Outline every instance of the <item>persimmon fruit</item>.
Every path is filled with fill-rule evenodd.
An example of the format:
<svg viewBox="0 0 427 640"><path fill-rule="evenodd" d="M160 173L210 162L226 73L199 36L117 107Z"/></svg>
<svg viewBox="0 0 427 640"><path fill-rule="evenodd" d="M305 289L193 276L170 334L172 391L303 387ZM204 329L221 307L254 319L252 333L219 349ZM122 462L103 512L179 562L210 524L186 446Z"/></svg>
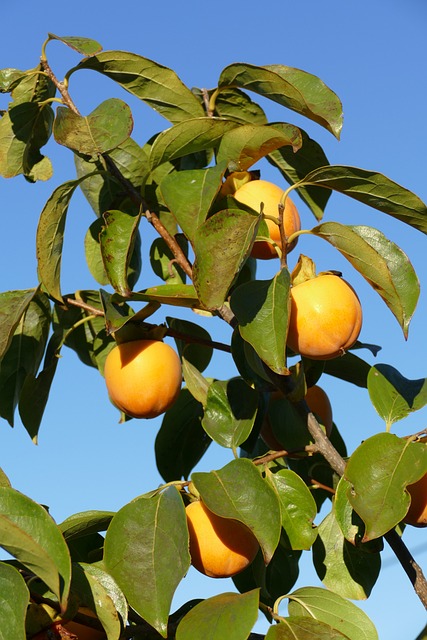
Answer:
<svg viewBox="0 0 427 640"><path fill-rule="evenodd" d="M248 527L241 522L233 519L221 517L209 510L200 499L189 504L186 508L187 521L189 532L191 563L198 571L207 576L215 578L221 578L230 577L244 570L253 560L258 552L259 546L258 542Z"/></svg>
<svg viewBox="0 0 427 640"><path fill-rule="evenodd" d="M173 405L180 392L182 380L182 372L180 359L173 348L160 340L137 340L117 344L109 353L105 362L104 373L107 389L111 400L115 406L129 416L136 418L153 418L163 413Z"/></svg>
<svg viewBox="0 0 427 640"><path fill-rule="evenodd" d="M262 202L264 206L263 212L269 216L278 217L278 206L284 193L283 189L273 183L263 180L250 180L237 189L233 195L240 202L259 212ZM291 199L287 196L283 216L283 220L285 235L289 237L301 228L300 217L297 208ZM277 252L273 245L265 241L256 241L253 246L251 253L252 257L266 260L277 257ZM265 219L271 239L282 249L282 245L279 226L273 221L269 219ZM296 240L286 247L288 253L296 246Z"/></svg>
<svg viewBox="0 0 427 640"><path fill-rule="evenodd" d="M420 480L406 487L411 497L411 501L409 509L404 519L404 522L413 526L420 527L427 527L427 473Z"/></svg>
<svg viewBox="0 0 427 640"><path fill-rule="evenodd" d="M353 288L343 279L336 274L325 273L304 281L292 287L290 291L291 303L290 319L287 339L287 343L293 352L312 359L328 360L344 354L356 341L360 333L362 325L362 308L358 297Z"/></svg>

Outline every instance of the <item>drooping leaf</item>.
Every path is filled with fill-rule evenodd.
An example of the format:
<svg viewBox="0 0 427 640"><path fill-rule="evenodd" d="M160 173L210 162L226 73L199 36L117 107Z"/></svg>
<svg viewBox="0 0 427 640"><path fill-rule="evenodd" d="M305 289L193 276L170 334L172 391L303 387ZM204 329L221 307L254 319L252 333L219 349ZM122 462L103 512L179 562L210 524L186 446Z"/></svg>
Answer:
<svg viewBox="0 0 427 640"><path fill-rule="evenodd" d="M173 332L174 337L179 355L184 357L186 361L197 367L200 372L204 371L209 364L213 354L213 349L211 337L208 331L198 324L185 320L168 317L166 320L168 325Z"/></svg>
<svg viewBox="0 0 427 640"><path fill-rule="evenodd" d="M382 232L372 227L343 225L335 222L326 222L314 228L311 232L325 239L339 250L379 294L393 313L403 330L405 337L407 337L409 324L413 314L419 297L420 287L416 273L406 254L394 243L387 239Z"/></svg>
<svg viewBox="0 0 427 640"><path fill-rule="evenodd" d="M347 352L342 356L324 362L324 372L328 374L363 388L367 388L367 380L371 365L351 352Z"/></svg>
<svg viewBox="0 0 427 640"><path fill-rule="evenodd" d="M427 471L427 448L425 444L403 439L389 433L379 433L365 440L354 452L348 460L344 476L351 486L347 496L353 508L364 522L366 528L363 542L378 538L396 526L405 516L410 504L410 497L405 487L419 480Z"/></svg>
<svg viewBox="0 0 427 640"><path fill-rule="evenodd" d="M317 507L313 497L304 481L293 471L289 469L284 469L272 474L267 477L277 492L280 500L281 508L282 526L286 534L287 540L291 549L296 550L310 549L317 535L317 530L313 523L317 513Z"/></svg>
<svg viewBox="0 0 427 640"><path fill-rule="evenodd" d="M226 381L215 381L208 387L206 402L202 424L204 429L212 439L222 446L231 448L235 450L247 439L253 427L257 413L259 400L257 391L251 387L241 378L236 377Z"/></svg>
<svg viewBox="0 0 427 640"><path fill-rule="evenodd" d="M0 487L0 545L29 570L42 579L57 597L61 605L62 611L66 608L70 585L71 575L71 565L70 558L66 544L59 529L51 517L43 507L14 489L7 487Z"/></svg>
<svg viewBox="0 0 427 640"><path fill-rule="evenodd" d="M392 424L406 417L411 413L420 409L427 404L427 379L423 379L412 380L405 377L397 370L390 365L384 364L377 364L370 369L367 379L367 385L370 398L372 403L380 417L385 421L387 430L389 430Z"/></svg>
<svg viewBox="0 0 427 640"><path fill-rule="evenodd" d="M207 392L212 381L205 378L197 367L195 366L184 357L182 355L182 363L183 377L188 389L193 397L205 407L207 400Z"/></svg>
<svg viewBox="0 0 427 640"><path fill-rule="evenodd" d="M123 592L132 608L165 638L167 634L167 624L172 598L177 586L188 570L190 563L188 547L188 534L185 511L182 499L175 487L170 487L152 496L140 496L119 510L111 522L106 535L104 561L107 569Z"/></svg>
<svg viewBox="0 0 427 640"><path fill-rule="evenodd" d="M313 546L313 561L317 574L327 588L350 600L362 600L368 597L378 577L381 566L380 553L374 553L364 549L362 545L355 546L346 540L336 519L335 514L332 510L324 519L318 528L318 535Z"/></svg>
<svg viewBox="0 0 427 640"><path fill-rule="evenodd" d="M229 640L246 640L258 617L259 590L257 589L244 594L223 593L204 600L198 604L187 613L177 627L176 640L221 640L225 638Z"/></svg>
<svg viewBox="0 0 427 640"><path fill-rule="evenodd" d="M226 162L229 168L233 170L245 171L266 155L285 146L290 146L295 153L300 147L302 142L299 129L295 126L283 123L278 123L278 127L275 123L270 125L245 124L225 133L220 143L217 155L217 162Z"/></svg>
<svg viewBox="0 0 427 640"><path fill-rule="evenodd" d="M196 472L192 474L191 478L202 499L210 510L222 517L231 518L241 521L250 528L259 542L263 553L265 563L269 562L279 542L281 525L280 507L278 497L274 490L261 476L259 472L250 460L241 458L233 460L220 470L208 472Z"/></svg>
<svg viewBox="0 0 427 640"><path fill-rule="evenodd" d="M183 84L174 71L142 56L124 51L106 51L84 60L78 65L76 69L90 69L101 73L117 82L125 89L143 101L170 121L174 123L196 117L201 117L205 114L201 103L191 91Z"/></svg>
<svg viewBox="0 0 427 640"><path fill-rule="evenodd" d="M128 276L129 268L135 245L136 238L138 231L140 216L131 216L123 212L116 210L104 212L103 217L105 225L102 229L99 236L101 253L105 270L108 276L109 281L115 290L123 297L128 297L131 292L128 282Z"/></svg>
<svg viewBox="0 0 427 640"><path fill-rule="evenodd" d="M272 280L262 280L252 281L242 285L233 292L230 300L231 308L238 321L241 335L253 347L260 358L274 371L280 374L286 374L286 341L290 304L289 297L290 277L287 269L281 269Z"/></svg>
<svg viewBox="0 0 427 640"><path fill-rule="evenodd" d="M167 482L183 478L187 480L192 470L199 461L211 443L211 440L201 426L201 420L203 413L202 404L192 396L188 389L184 387L173 406L165 414L155 440L155 447L156 465L161 476Z"/></svg>
<svg viewBox="0 0 427 640"><path fill-rule="evenodd" d="M37 289L29 289L25 290L17 290L0 293L0 361L9 347L16 329L22 317L36 293Z"/></svg>
<svg viewBox="0 0 427 640"><path fill-rule="evenodd" d="M303 587L289 594L289 603L288 608L290 616L300 616L308 618L313 618L329 625L350 640L378 640L378 634L372 622L366 614L354 604L339 595L328 590L315 587Z"/></svg>
<svg viewBox="0 0 427 640"><path fill-rule="evenodd" d="M58 525L64 537L67 541L71 539L91 534L95 532L106 531L111 520L115 513L110 511L89 510L71 515Z"/></svg>
<svg viewBox="0 0 427 640"><path fill-rule="evenodd" d="M29 435L35 444L37 444L38 438L38 433L46 406L59 359L55 355L43 368L37 375L30 373L26 376L19 399L19 414L22 422Z"/></svg>
<svg viewBox="0 0 427 640"><path fill-rule="evenodd" d="M207 308L212 309L219 307L223 304L231 286L249 254L258 229L260 218L238 209L227 209L219 212L207 219L197 230L194 237L194 247L196 258L193 269L193 282L200 299Z"/></svg>
<svg viewBox="0 0 427 640"><path fill-rule="evenodd" d="M0 566L0 640L25 640L26 636L25 625L25 618L27 609L29 602L29 591L22 576L16 568L1 561Z"/></svg>
<svg viewBox="0 0 427 640"><path fill-rule="evenodd" d="M302 616L294 616L286 618L278 624L270 627L264 639L266 640L349 640L348 636L333 628L328 624L315 619L300 617Z"/></svg>
<svg viewBox="0 0 427 640"><path fill-rule="evenodd" d="M192 241L197 229L205 220L219 189L226 167L226 163L218 163L213 167L168 173L160 184L161 192L166 203L185 235Z"/></svg>
<svg viewBox="0 0 427 640"><path fill-rule="evenodd" d="M90 56L100 52L102 49L102 45L95 41L95 40L84 37L74 36L58 36L52 33L48 34L50 40L58 40L62 42L74 50L81 54L86 56Z"/></svg>
<svg viewBox="0 0 427 640"><path fill-rule="evenodd" d="M311 172L303 178L303 183L320 186L340 192L378 210L388 214L417 229L427 234L427 208L425 204L417 195L381 174L376 172L354 167L334 165L334 166L321 167Z"/></svg>
<svg viewBox="0 0 427 640"><path fill-rule="evenodd" d="M235 63L228 66L222 71L218 84L218 89L236 87L255 92L288 108L318 123L339 138L342 125L342 105L335 93L330 89L317 77L304 71L282 65L273 65L259 66L243 63Z"/></svg>
<svg viewBox="0 0 427 640"><path fill-rule="evenodd" d="M224 134L239 125L235 122L218 118L200 117L183 121L176 124L170 128L164 130L157 136L151 148L150 159L149 158L151 171L163 163L172 161L187 155L214 148L218 146Z"/></svg>
<svg viewBox="0 0 427 640"><path fill-rule="evenodd" d="M67 107L58 107L55 120L53 131L56 142L76 152L93 157L110 151L120 145L130 136L133 126L133 119L129 106L121 100L116 98L112 98L103 102L87 116L77 114Z"/></svg>

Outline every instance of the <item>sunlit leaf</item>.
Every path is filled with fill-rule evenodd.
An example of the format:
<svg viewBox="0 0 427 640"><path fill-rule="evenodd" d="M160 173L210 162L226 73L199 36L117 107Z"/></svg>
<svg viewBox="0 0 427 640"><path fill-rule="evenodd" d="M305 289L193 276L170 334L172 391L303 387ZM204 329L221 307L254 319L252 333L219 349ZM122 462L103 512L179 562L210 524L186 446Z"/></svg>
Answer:
<svg viewBox="0 0 427 640"><path fill-rule="evenodd" d="M72 36L58 36L52 33L48 34L50 40L58 40L62 42L74 50L84 55L89 56L96 54L102 50L102 46L97 42L95 40L84 37Z"/></svg>
<svg viewBox="0 0 427 640"><path fill-rule="evenodd" d="M106 531L111 520L115 512L107 511L100 511L90 510L88 511L80 512L72 515L65 519L62 523L58 525L65 539L68 540L90 534L94 532Z"/></svg>
<svg viewBox="0 0 427 640"><path fill-rule="evenodd" d="M298 616L287 617L283 622L270 627L264 639L266 640L349 640L348 636L333 628L330 625L315 619Z"/></svg>
<svg viewBox="0 0 427 640"><path fill-rule="evenodd" d="M217 95L215 103L215 113L220 117L235 120L242 123L267 124L267 118L262 108L257 103L252 101L249 95L242 91L236 88L221 89L221 92Z"/></svg>
<svg viewBox="0 0 427 640"><path fill-rule="evenodd" d="M26 636L25 625L25 619L27 608L29 601L29 591L22 576L17 569L1 561L0 566L0 618L1 622L0 631L0 640L25 640Z"/></svg>

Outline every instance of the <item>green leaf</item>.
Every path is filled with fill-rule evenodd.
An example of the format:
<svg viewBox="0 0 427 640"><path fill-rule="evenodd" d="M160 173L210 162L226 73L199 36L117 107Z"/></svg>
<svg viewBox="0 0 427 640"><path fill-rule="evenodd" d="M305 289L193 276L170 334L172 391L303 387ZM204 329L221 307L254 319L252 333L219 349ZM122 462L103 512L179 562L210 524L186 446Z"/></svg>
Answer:
<svg viewBox="0 0 427 640"><path fill-rule="evenodd" d="M150 249L150 262L154 273L165 281L174 284L181 284L185 283L186 275L182 268L178 266L174 255L166 242L163 238L159 237L152 242ZM188 256L188 241L184 234L176 234L175 239L185 255Z"/></svg>
<svg viewBox="0 0 427 640"><path fill-rule="evenodd" d="M330 89L317 77L304 71L282 65L257 66L243 63L235 63L228 66L222 71L218 85L219 90L239 87L246 90L253 91L290 109L318 123L339 138L342 125L342 105L335 93Z"/></svg>
<svg viewBox="0 0 427 640"><path fill-rule="evenodd" d="M106 567L116 581L132 608L165 638L167 634L167 625L171 602L176 588L190 567L190 558L188 548L188 533L184 506L181 498L175 487L170 487L152 497L144 496L137 498L118 511L111 522L106 534L104 559Z"/></svg>
<svg viewBox="0 0 427 640"><path fill-rule="evenodd" d="M55 96L57 90L55 84L45 73L40 63L37 67L28 70L22 73L21 77L16 80L12 88L13 107L19 104L32 102L33 103L40 103Z"/></svg>
<svg viewBox="0 0 427 640"><path fill-rule="evenodd" d="M348 461L344 477L352 485L347 495L351 505L364 522L366 528L363 542L380 537L397 525L407 513L410 503L409 493L405 490L407 485L415 483L427 472L427 447L422 443L415 443L408 439L403 439L389 433L380 433L365 440L354 452Z"/></svg>
<svg viewBox="0 0 427 640"><path fill-rule="evenodd" d="M1 622L0 635L0 640L25 640L26 636L25 627L25 618L27 609L29 602L29 591L22 576L16 568L1 561L0 566L0 618Z"/></svg>
<svg viewBox="0 0 427 640"><path fill-rule="evenodd" d="M182 360L183 377L188 389L193 397L205 407L207 400L207 395L209 387L212 382L203 377L199 369L186 359L185 357L181 356Z"/></svg>
<svg viewBox="0 0 427 640"><path fill-rule="evenodd" d="M29 570L39 577L53 592L59 600L63 612L66 608L71 578L71 565L70 558L66 544L59 529L45 508L10 487L0 487L0 545Z"/></svg>
<svg viewBox="0 0 427 640"><path fill-rule="evenodd" d="M318 528L318 535L313 546L313 561L317 574L327 588L338 593L343 597L354 600L362 600L368 597L378 577L381 566L380 554L367 551L361 546L355 546L346 540L336 519L333 510L324 519Z"/></svg>
<svg viewBox="0 0 427 640"><path fill-rule="evenodd" d="M379 173L354 167L336 165L336 166L321 167L311 172L303 178L303 183L320 186L340 192L378 210L390 215L418 229L427 234L427 207L415 194Z"/></svg>
<svg viewBox="0 0 427 640"><path fill-rule="evenodd" d="M180 122L171 127L161 132L156 138L151 148L150 159L149 158L151 170L164 163L180 158L187 155L214 148L218 146L224 134L238 126L237 123L219 118L199 117Z"/></svg>
<svg viewBox="0 0 427 640"><path fill-rule="evenodd" d="M368 553L376 553L382 551L384 546L383 539L381 538L366 542L362 542L365 530L365 525L359 515L355 512L350 503L348 497L351 490L351 484L343 477L341 477L336 487L336 491L333 506L334 515L337 522L345 539L355 547L360 547Z"/></svg>
<svg viewBox="0 0 427 640"><path fill-rule="evenodd" d="M201 425L212 439L222 446L235 449L247 439L253 427L257 414L259 395L257 391L253 389L241 378L237 377L227 381L215 381L208 387L205 410Z"/></svg>
<svg viewBox="0 0 427 640"><path fill-rule="evenodd" d="M137 302L139 301L148 302L152 301L175 306L204 309L204 307L200 302L193 285L183 284L172 285L166 284L152 287L138 292L131 293L130 300Z"/></svg>
<svg viewBox="0 0 427 640"><path fill-rule="evenodd" d="M231 308L238 321L241 335L255 350L259 357L275 372L282 375L287 372L286 361L286 343L288 320L290 305L289 297L290 277L287 269L281 269L272 280L259 280L246 283L238 287L232 294L230 302Z"/></svg>
<svg viewBox="0 0 427 640"><path fill-rule="evenodd" d="M238 209L227 209L219 212L207 219L197 230L194 237L194 247L196 258L193 270L193 282L200 299L207 308L214 309L222 305L233 282L249 254L258 229L260 218Z"/></svg>
<svg viewBox="0 0 427 640"><path fill-rule="evenodd" d="M235 88L231 89L221 89L221 91L217 96L215 104L215 112L219 117L237 121L242 123L267 124L267 118L262 108L257 103L253 102L248 94L238 89ZM211 97L213 92L209 92Z"/></svg>
<svg viewBox="0 0 427 640"><path fill-rule="evenodd" d="M108 511L90 510L88 511L80 512L72 515L65 519L62 523L58 525L65 539L68 540L88 535L95 532L106 531L111 520L115 513L116 512Z"/></svg>
<svg viewBox="0 0 427 640"><path fill-rule="evenodd" d="M352 603L337 594L327 590L315 587L308 587L298 589L289 595L289 604L288 609L291 616L301 616L315 619L327 624L341 633L349 640L378 640L378 634L372 622L365 613Z"/></svg>
<svg viewBox="0 0 427 640"><path fill-rule="evenodd" d="M11 91L14 87L25 75L23 71L13 68L5 68L0 70L0 93L7 93Z"/></svg>
<svg viewBox="0 0 427 640"><path fill-rule="evenodd" d="M270 627L264 639L266 640L349 640L348 636L343 634L325 623L318 620L296 616L288 618L276 625Z"/></svg>
<svg viewBox="0 0 427 640"><path fill-rule="evenodd" d="M263 158L270 153L285 146L290 146L295 153L300 147L302 142L299 129L293 125L278 123L277 129L275 124L268 125L246 124L233 129L223 135L217 154L217 162L226 162L229 168L233 170L243 171L248 169L259 160Z"/></svg>
<svg viewBox="0 0 427 640"><path fill-rule="evenodd" d="M38 289L29 289L25 290L17 290L0 293L0 361L9 347L16 329L22 317L36 293Z"/></svg>
<svg viewBox="0 0 427 640"><path fill-rule="evenodd" d="M406 417L411 413L420 409L427 404L427 379L420 379L412 380L405 377L397 370L390 365L384 364L379 364L370 368L367 380L367 385L370 398L373 405L380 417L385 421L387 430L389 430L392 424Z"/></svg>
<svg viewBox="0 0 427 640"><path fill-rule="evenodd" d="M209 364L211 360L213 353L212 339L208 331L201 326L192 322L175 318L167 317L166 321L173 333L179 356L183 357L200 371L204 371Z"/></svg>
<svg viewBox="0 0 427 640"><path fill-rule="evenodd" d="M74 50L83 55L88 56L94 55L102 50L102 46L97 41L85 37L71 36L58 36L52 33L48 33L49 39L52 40L58 40L62 42Z"/></svg>
<svg viewBox="0 0 427 640"><path fill-rule="evenodd" d="M312 229L312 233L323 238L339 250L378 293L383 299L398 321L404 333L407 338L409 324L416 307L419 296L420 288L418 278L406 254L394 243L389 240L377 229L366 226L350 226L328 221Z"/></svg>
<svg viewBox="0 0 427 640"><path fill-rule="evenodd" d="M196 472L192 474L191 479L205 504L212 511L221 517L232 518L241 522L248 526L258 540L262 549L265 563L270 561L277 546L280 538L281 521L279 500L274 490L262 477L259 471L252 462L246 459L235 459L218 471L204 472Z"/></svg>
<svg viewBox="0 0 427 640"><path fill-rule="evenodd" d="M199 603L186 614L178 626L176 634L176 640L224 640L246 640L258 617L259 589L241 595L234 593L223 593L207 599Z"/></svg>
<svg viewBox="0 0 427 640"><path fill-rule="evenodd" d="M347 352L342 356L324 362L324 372L330 375L351 383L362 388L367 388L368 383L367 380L371 365L351 352Z"/></svg>
<svg viewBox="0 0 427 640"><path fill-rule="evenodd" d="M66 182L55 189L43 208L39 220L36 239L36 249L39 277L48 294L56 300L62 303L62 297L60 285L60 276L63 242L67 213L71 198L75 190L86 176L79 179Z"/></svg>
<svg viewBox="0 0 427 640"><path fill-rule="evenodd" d="M317 530L313 523L317 513L317 507L314 499L306 484L295 472L288 469L284 469L272 474L269 474L268 478L277 492L280 501L281 507L282 526L286 534L288 543L291 549L296 550L306 550L310 549L317 535Z"/></svg>
<svg viewBox="0 0 427 640"><path fill-rule="evenodd" d="M161 183L160 187L163 198L185 235L192 241L197 229L206 219L213 202L219 190L226 167L225 162L206 169L198 169L183 171L175 171L167 174Z"/></svg>
<svg viewBox="0 0 427 640"><path fill-rule="evenodd" d="M116 98L112 98L103 102L88 116L82 116L73 112L67 107L58 107L53 130L56 142L76 152L93 157L110 151L120 145L130 136L133 126L133 119L129 106L121 100Z"/></svg>
<svg viewBox="0 0 427 640"><path fill-rule="evenodd" d="M192 395L187 388L183 388L175 403L165 414L155 440L155 452L157 469L166 483L183 478L187 480L192 470L202 457L211 443L211 440L201 426L201 419L203 415L203 406Z"/></svg>
<svg viewBox="0 0 427 640"><path fill-rule="evenodd" d="M109 281L115 290L123 297L128 297L131 292L128 282L128 273L138 231L140 216L131 216L121 211L115 210L104 212L103 217L105 224L100 233L100 245L103 262Z"/></svg>
<svg viewBox="0 0 427 640"><path fill-rule="evenodd" d="M308 173L319 167L323 167L328 164L328 160L321 146L315 141L310 138L306 132L300 129L300 134L302 138L302 143L300 148L295 152L291 146L285 146L277 150L272 152L267 156L267 160L273 165L278 168L280 172L290 185L300 182ZM299 186L295 189L299 195L311 210L317 219L321 219L331 194L330 190L319 187L307 185L308 186ZM278 128L278 123L274 123L274 127Z"/></svg>
<svg viewBox="0 0 427 640"><path fill-rule="evenodd" d="M0 467L0 486L10 487L11 485L11 483L5 472Z"/></svg>
<svg viewBox="0 0 427 640"><path fill-rule="evenodd" d="M55 355L50 362L41 370L37 376L30 372L25 379L19 399L19 413L22 422L29 435L36 445L38 441L38 433L49 396L51 387L58 363L58 359Z"/></svg>
<svg viewBox="0 0 427 640"><path fill-rule="evenodd" d="M174 71L139 55L123 51L113 51L103 52L82 61L75 69L90 69L101 73L117 82L125 89L143 101L167 119L174 123L204 115L204 110L200 102L192 92L183 84Z"/></svg>

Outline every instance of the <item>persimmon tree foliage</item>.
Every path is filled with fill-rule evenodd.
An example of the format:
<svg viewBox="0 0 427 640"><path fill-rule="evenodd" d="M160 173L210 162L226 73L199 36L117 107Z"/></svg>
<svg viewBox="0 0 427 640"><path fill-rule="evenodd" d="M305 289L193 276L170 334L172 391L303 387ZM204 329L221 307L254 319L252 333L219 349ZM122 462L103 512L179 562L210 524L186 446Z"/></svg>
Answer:
<svg viewBox="0 0 427 640"><path fill-rule="evenodd" d="M427 207L416 195L378 172L330 163L320 145L302 129L286 121L295 112L340 138L343 110L338 96L313 74L278 64L263 66L233 62L222 71L215 89L188 89L172 70L135 53L103 50L93 39L48 35L39 63L32 70L0 70L0 91L10 94L10 101L0 120L0 173L5 179L20 176L33 183L52 177L52 162L40 151L51 137L74 155L76 174L54 189L40 214L36 240L39 286L0 293L0 415L13 426L15 412L35 442L63 348L75 350L83 364L102 371L107 355L117 344L138 340L174 340L182 364L183 384L178 398L163 416L155 445L155 459L165 484L123 506L118 512L82 511L57 524L44 507L13 488L5 474L0 471L0 545L14 558L0 563L0 625L2 638L71 638L81 633L67 626L72 619L110 639L166 637L181 640L244 640L250 636L260 608L270 623L267 640L327 638L354 640L377 640L375 624L352 601L369 597L381 569L380 554L385 540L393 548L421 601L427 606L427 582L405 544L405 518L411 502L407 488L427 474L425 431L402 438L392 433L393 424L427 403L427 381L407 379L387 363L371 366L358 354L378 349L352 338L350 349L324 359L304 357L287 347L292 288L316 276L314 261L302 253L289 268L289 248L297 255L305 233L332 247L374 288L406 335L419 297L419 281L407 255L378 228L322 220L330 195L335 191L427 233ZM190 602L171 614L172 597L191 564L185 506L199 498L213 514L245 524L260 546L253 562L233 577L236 591ZM365 389L385 425L384 431L364 440L350 456L336 424L326 433L304 400L308 388L320 382L323 376L333 376ZM87 70L102 74L161 114L168 122L164 131L146 131L147 142L141 146L132 138L133 115L123 99L110 98L84 116L73 99L72 77ZM69 205L77 189L82 191L95 215L84 239L87 265L98 288L65 292L61 285L61 261ZM247 206L232 196L238 185L257 178L263 161L273 166L284 192L273 216ZM287 198L296 192L314 221L286 238L283 217ZM80 60L60 81L45 53L54 39L73 49ZM257 279L252 247L260 239L276 248L276 274L270 279ZM230 461L220 469L193 472L212 441L230 450ZM295 587L301 555L309 550L323 587ZM229 379L212 379L205 373L215 348L227 352L234 375ZM231 327L229 345L207 331L198 314L221 319ZM270 122L255 97L283 106L284 121ZM259 433L267 420L281 449L270 451ZM152 226L157 234L141 276L141 243L152 236ZM281 243L271 241L266 220L279 226ZM182 309L195 311L193 321L179 317ZM322 333L314 321L308 328L316 340ZM325 323L339 328L341 315Z"/></svg>

